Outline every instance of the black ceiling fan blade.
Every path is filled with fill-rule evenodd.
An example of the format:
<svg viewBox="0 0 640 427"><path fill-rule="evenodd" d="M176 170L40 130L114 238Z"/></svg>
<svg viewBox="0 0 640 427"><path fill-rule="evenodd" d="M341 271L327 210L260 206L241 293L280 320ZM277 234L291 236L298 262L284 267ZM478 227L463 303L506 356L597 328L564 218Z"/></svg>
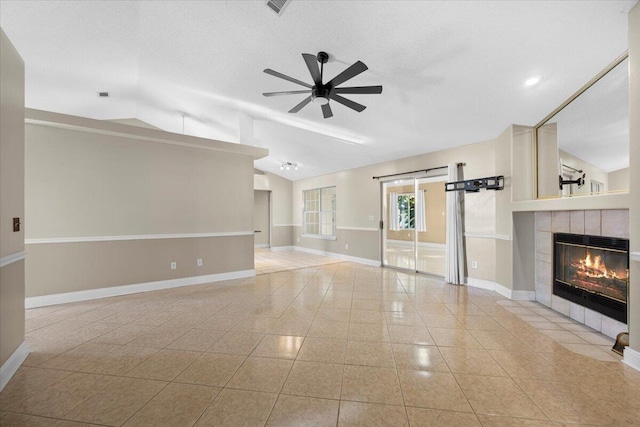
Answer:
<svg viewBox="0 0 640 427"><path fill-rule="evenodd" d="M329 104L328 103L321 106L324 118L329 118L333 116L332 110Z"/></svg>
<svg viewBox="0 0 640 427"><path fill-rule="evenodd" d="M312 92L309 90L301 90L299 91L287 91L273 92L263 93L264 96L267 97L284 95L299 94L309 94Z"/></svg>
<svg viewBox="0 0 640 427"><path fill-rule="evenodd" d="M362 112L366 107L366 106L360 104L345 98L341 96L334 93L330 94L330 98L358 112Z"/></svg>
<svg viewBox="0 0 640 427"><path fill-rule="evenodd" d="M296 113L302 109L305 106L310 103L312 99L311 95L310 95L290 110L289 109L289 113Z"/></svg>
<svg viewBox="0 0 640 427"><path fill-rule="evenodd" d="M292 82L306 87L310 89L312 88L312 85L306 83L278 72L270 69L265 69L264 72L273 76Z"/></svg>
<svg viewBox="0 0 640 427"><path fill-rule="evenodd" d="M358 61L352 65L331 80L327 85L334 88L337 86L367 70L369 68L365 64L360 61Z"/></svg>
<svg viewBox="0 0 640 427"><path fill-rule="evenodd" d="M305 61L313 80L316 85L322 85L322 79L320 71L318 65L317 59L315 55L307 54L303 53L302 55Z"/></svg>
<svg viewBox="0 0 640 427"><path fill-rule="evenodd" d="M332 89L336 92L334 93L345 94L378 94L382 93L382 86L366 86L364 87L345 87Z"/></svg>

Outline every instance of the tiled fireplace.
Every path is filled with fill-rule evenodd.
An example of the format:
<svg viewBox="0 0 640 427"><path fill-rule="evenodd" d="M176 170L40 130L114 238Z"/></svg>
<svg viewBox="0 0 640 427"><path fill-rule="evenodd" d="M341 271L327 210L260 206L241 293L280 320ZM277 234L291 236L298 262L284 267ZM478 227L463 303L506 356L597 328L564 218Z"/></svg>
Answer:
<svg viewBox="0 0 640 427"><path fill-rule="evenodd" d="M590 210L576 211L535 212L536 234L536 299L555 310L606 335L614 338L620 332L627 331L626 320L626 289L623 290L627 278L628 254L617 251L628 251L629 219L628 210ZM608 262L610 271L604 272L602 265ZM554 260L554 244L557 249ZM607 248L613 250L606 253Z"/></svg>

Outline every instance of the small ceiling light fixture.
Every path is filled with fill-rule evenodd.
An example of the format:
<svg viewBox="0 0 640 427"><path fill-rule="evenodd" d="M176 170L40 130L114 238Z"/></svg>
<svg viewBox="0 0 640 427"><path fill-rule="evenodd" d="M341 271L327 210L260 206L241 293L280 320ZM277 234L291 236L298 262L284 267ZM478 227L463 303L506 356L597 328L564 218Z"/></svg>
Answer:
<svg viewBox="0 0 640 427"><path fill-rule="evenodd" d="M281 165L280 169L282 170L287 169L285 170L290 170L292 167L294 170L298 170L298 166L296 163L288 162L283 162Z"/></svg>
<svg viewBox="0 0 640 427"><path fill-rule="evenodd" d="M101 97L109 97L109 92L103 91L105 92L98 92L98 96Z"/></svg>
<svg viewBox="0 0 640 427"><path fill-rule="evenodd" d="M541 81L541 77L539 76L532 76L524 82L524 85L527 87L535 86L537 84Z"/></svg>

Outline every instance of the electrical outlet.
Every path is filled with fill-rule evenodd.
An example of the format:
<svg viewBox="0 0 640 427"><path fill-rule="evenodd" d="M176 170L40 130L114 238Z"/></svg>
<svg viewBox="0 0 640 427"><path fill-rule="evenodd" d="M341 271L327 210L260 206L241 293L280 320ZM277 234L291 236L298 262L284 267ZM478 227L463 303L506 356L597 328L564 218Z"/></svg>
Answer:
<svg viewBox="0 0 640 427"><path fill-rule="evenodd" d="M177 268L177 262L171 262L171 264L170 265L172 270L176 270Z"/></svg>
<svg viewBox="0 0 640 427"><path fill-rule="evenodd" d="M300 238L298 236L297 240L298 244L300 242Z"/></svg>
<svg viewBox="0 0 640 427"><path fill-rule="evenodd" d="M345 245L345 250L348 250L349 248L349 246L347 242Z"/></svg>
<svg viewBox="0 0 640 427"><path fill-rule="evenodd" d="M369 219L370 221L374 221L375 220L375 216L373 215L369 215Z"/></svg>
<svg viewBox="0 0 640 427"><path fill-rule="evenodd" d="M203 259L197 259L197 265L198 267L202 267L203 265Z"/></svg>
<svg viewBox="0 0 640 427"><path fill-rule="evenodd" d="M471 267L472 269L476 269L478 268L478 264L477 261L471 261Z"/></svg>

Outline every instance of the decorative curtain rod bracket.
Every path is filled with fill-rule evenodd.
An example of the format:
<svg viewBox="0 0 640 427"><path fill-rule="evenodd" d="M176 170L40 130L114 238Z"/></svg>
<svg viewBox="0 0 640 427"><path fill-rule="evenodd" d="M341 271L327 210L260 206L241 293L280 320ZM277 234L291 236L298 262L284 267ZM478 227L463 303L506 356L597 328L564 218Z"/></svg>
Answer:
<svg viewBox="0 0 640 427"><path fill-rule="evenodd" d="M448 183L445 183L445 192L454 191L477 192L481 189L502 190L504 187L504 176L495 176L493 177L488 177Z"/></svg>

